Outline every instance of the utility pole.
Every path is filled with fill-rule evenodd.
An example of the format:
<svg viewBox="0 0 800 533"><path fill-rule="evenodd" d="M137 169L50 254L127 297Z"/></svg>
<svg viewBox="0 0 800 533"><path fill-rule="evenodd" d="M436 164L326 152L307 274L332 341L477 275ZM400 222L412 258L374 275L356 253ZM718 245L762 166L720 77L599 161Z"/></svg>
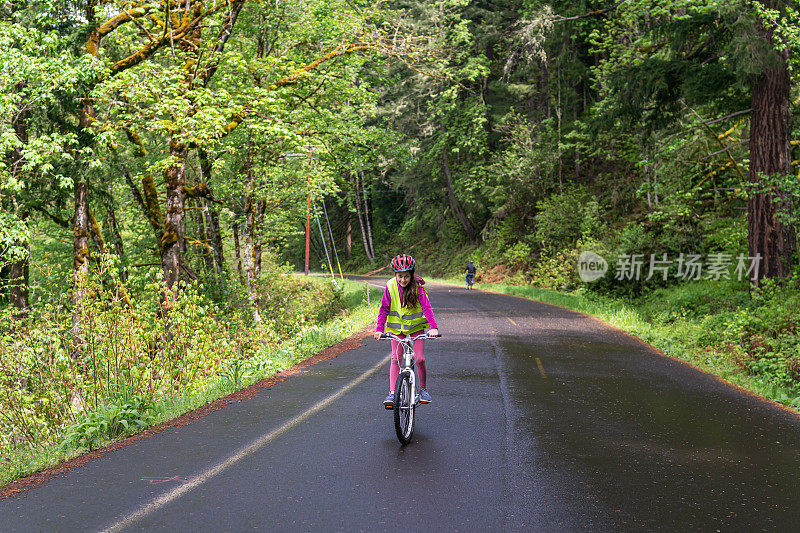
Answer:
<svg viewBox="0 0 800 533"><path fill-rule="evenodd" d="M313 146L308 146L308 164L309 166L307 182L307 215L306 232L305 255L305 275L309 276L310 240L310 217L311 195L311 168L313 157Z"/></svg>
<svg viewBox="0 0 800 533"><path fill-rule="evenodd" d="M310 182L310 173L307 182L307 220L306 224L305 247L305 275L308 276L309 274L310 240L310 189L311 191Z"/></svg>
<svg viewBox="0 0 800 533"><path fill-rule="evenodd" d="M311 201L311 171L313 160L313 151L315 147L314 145L305 145L301 147L306 149L307 153L292 153L286 154L282 157L289 158L297 158L306 157L308 161L307 188L307 201L305 247L304 275L308 276L310 271L309 267L310 255L310 223Z"/></svg>

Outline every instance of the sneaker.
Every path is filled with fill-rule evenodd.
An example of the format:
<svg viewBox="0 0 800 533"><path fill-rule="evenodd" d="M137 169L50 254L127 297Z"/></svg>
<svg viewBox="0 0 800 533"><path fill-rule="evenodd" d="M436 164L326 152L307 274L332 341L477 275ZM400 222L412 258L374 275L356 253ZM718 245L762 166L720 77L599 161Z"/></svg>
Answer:
<svg viewBox="0 0 800 533"><path fill-rule="evenodd" d="M422 389L420 392L420 403L424 404L431 403L432 399L430 395L426 389Z"/></svg>
<svg viewBox="0 0 800 533"><path fill-rule="evenodd" d="M385 409L389 410L393 409L394 405L394 393L390 393L383 402Z"/></svg>

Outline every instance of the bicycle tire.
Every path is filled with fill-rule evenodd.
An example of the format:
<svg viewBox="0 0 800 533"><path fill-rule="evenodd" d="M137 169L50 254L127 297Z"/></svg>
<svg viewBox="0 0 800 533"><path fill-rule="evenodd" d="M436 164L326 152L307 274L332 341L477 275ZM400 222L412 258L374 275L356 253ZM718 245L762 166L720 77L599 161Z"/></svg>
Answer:
<svg viewBox="0 0 800 533"><path fill-rule="evenodd" d="M411 441L413 434L415 404L414 400L411 396L411 382L408 370L400 373L396 382L394 402L394 418L396 434L401 444L406 445Z"/></svg>

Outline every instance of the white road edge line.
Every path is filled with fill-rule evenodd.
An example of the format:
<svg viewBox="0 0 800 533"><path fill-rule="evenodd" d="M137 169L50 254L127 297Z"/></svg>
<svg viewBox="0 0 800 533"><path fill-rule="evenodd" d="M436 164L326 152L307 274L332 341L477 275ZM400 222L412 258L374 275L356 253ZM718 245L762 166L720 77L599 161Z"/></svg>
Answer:
<svg viewBox="0 0 800 533"><path fill-rule="evenodd" d="M244 458L252 454L273 440L331 404L375 373L389 362L389 356L386 356L367 371L341 389L290 420L278 428L256 439L216 465L205 470L188 482L155 498L141 507L136 511L128 515L101 531L110 533L120 531L131 526L148 515L181 497Z"/></svg>

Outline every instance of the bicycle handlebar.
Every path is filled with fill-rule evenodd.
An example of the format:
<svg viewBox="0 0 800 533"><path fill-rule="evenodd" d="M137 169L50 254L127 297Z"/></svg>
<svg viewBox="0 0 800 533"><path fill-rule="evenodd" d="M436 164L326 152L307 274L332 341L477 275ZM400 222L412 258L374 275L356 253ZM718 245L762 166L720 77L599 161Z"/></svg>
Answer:
<svg viewBox="0 0 800 533"><path fill-rule="evenodd" d="M402 338L394 334L390 333L382 333L379 339L384 340L393 340L402 341L424 339L440 338L443 336L441 334L435 335L430 335L427 333L420 335L412 337L408 336Z"/></svg>

